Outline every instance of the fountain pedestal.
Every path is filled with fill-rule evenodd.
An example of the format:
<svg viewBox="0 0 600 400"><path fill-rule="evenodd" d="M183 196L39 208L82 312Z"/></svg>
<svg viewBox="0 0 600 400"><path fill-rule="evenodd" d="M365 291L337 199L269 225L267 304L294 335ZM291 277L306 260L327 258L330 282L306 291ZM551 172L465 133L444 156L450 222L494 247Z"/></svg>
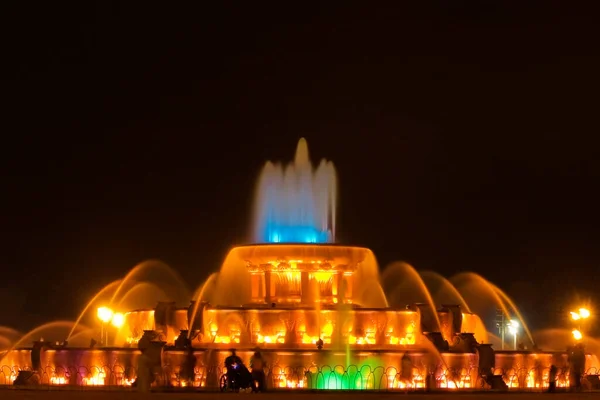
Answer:
<svg viewBox="0 0 600 400"><path fill-rule="evenodd" d="M136 384L139 392L149 392L151 385L155 380L155 374L160 373L162 368L162 351L166 343L167 342L155 340L159 337L157 332L149 330L146 330L138 343L138 347L142 353L138 360L137 377Z"/></svg>
<svg viewBox="0 0 600 400"><path fill-rule="evenodd" d="M40 371L41 369L41 352L44 347L47 347L47 343L42 341L35 341L32 348L30 358L31 356L31 362L32 370L35 371Z"/></svg>
<svg viewBox="0 0 600 400"><path fill-rule="evenodd" d="M490 375L493 371L495 367L495 353L493 348L491 344L481 344L477 347L478 357L478 362L479 374L485 376Z"/></svg>

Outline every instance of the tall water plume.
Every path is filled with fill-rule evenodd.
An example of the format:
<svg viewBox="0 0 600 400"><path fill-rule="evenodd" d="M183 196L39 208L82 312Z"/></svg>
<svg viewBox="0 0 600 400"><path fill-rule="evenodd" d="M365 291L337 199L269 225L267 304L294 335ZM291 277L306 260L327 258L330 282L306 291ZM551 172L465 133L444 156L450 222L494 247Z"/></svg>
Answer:
<svg viewBox="0 0 600 400"><path fill-rule="evenodd" d="M256 190L253 231L253 240L257 243L329 243L334 242L335 236L337 189L337 181L335 169L333 163L323 159L315 170L310 160L306 139L302 138L298 141L294 162L287 165L274 164L267 161L260 175Z"/></svg>

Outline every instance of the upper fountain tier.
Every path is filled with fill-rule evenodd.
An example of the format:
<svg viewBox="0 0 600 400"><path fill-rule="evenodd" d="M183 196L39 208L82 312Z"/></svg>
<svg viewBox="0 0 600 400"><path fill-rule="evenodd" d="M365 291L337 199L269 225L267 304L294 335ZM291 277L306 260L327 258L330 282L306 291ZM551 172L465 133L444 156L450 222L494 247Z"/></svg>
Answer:
<svg viewBox="0 0 600 400"><path fill-rule="evenodd" d="M321 244L266 244L242 246L232 249L227 258L231 263L243 262L250 275L251 298L253 303L293 303L312 306L316 303L331 304L356 303L353 297L354 281L354 273L365 268L370 269L375 260L373 254L368 248Z"/></svg>
<svg viewBox="0 0 600 400"><path fill-rule="evenodd" d="M237 247L232 250L236 252L238 257L244 260L248 269L252 272L267 271L277 271L294 270L312 272L338 271L351 273L372 253L368 248L325 244L262 244L258 245L248 245Z"/></svg>

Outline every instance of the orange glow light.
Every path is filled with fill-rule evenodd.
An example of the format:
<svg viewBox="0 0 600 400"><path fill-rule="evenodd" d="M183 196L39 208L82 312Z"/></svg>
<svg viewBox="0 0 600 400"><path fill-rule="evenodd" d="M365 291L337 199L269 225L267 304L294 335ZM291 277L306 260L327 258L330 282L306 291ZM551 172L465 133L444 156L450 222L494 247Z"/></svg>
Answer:
<svg viewBox="0 0 600 400"><path fill-rule="evenodd" d="M113 315L113 311L110 309L106 307L101 307L97 309L97 315L100 320L105 323L107 323L112 319Z"/></svg>
<svg viewBox="0 0 600 400"><path fill-rule="evenodd" d="M111 322L113 326L117 328L121 328L124 324L125 322L125 318L123 314L121 313L114 313L114 315L112 315Z"/></svg>
<svg viewBox="0 0 600 400"><path fill-rule="evenodd" d="M581 317L581 318L585 319L589 318L591 314L589 310L585 308L580 308L579 310L579 314Z"/></svg>

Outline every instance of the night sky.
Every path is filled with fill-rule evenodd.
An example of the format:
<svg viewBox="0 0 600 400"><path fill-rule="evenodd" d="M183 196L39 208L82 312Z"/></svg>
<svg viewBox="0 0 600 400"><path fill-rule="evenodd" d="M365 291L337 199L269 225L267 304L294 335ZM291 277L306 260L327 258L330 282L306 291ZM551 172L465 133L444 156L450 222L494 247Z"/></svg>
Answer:
<svg viewBox="0 0 600 400"><path fill-rule="evenodd" d="M598 99L600 91L597 13L548 0L526 10L491 1L447 1L422 9L337 6L325 7L303 2L296 6L256 7L254 2L218 2L222 8L186 8L164 3L161 7L102 2L94 7L43 3L2 10L2 168L0 324L26 329L55 318L73 319L94 292L145 259L158 258L169 264L193 287L218 268L230 246L248 241L254 183L265 160L290 161L299 137L307 138L313 161L326 157L336 163L340 185L337 238L343 243L370 246L382 267L396 259L449 276L468 269L482 274L515 297L534 329L558 323L560 306L595 295L600 254Z"/></svg>

